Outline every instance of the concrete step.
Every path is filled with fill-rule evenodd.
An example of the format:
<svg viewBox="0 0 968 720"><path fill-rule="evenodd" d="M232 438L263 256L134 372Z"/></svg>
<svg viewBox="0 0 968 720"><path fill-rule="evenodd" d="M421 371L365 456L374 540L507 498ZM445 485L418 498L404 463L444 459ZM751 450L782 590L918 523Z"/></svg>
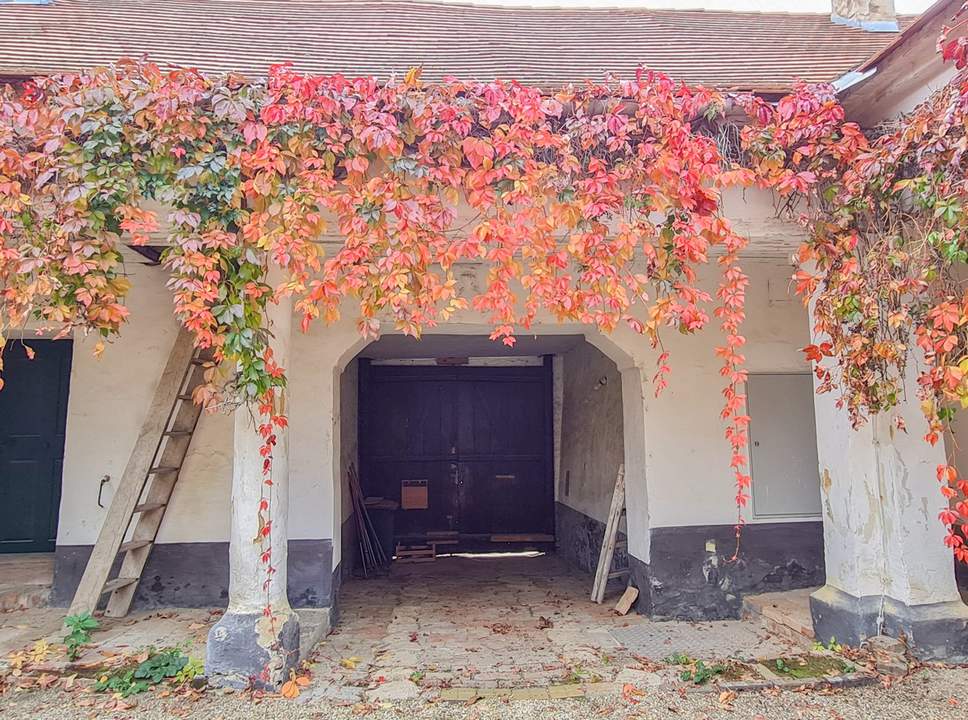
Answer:
<svg viewBox="0 0 968 720"><path fill-rule="evenodd" d="M758 621L765 630L807 649L812 647L815 639L809 605L809 595L817 588L808 588L789 591L746 596L743 600L743 617Z"/></svg>
<svg viewBox="0 0 968 720"><path fill-rule="evenodd" d="M47 607L51 586L44 584L21 584L19 585L0 585L0 611L6 611L28 609L37 609Z"/></svg>

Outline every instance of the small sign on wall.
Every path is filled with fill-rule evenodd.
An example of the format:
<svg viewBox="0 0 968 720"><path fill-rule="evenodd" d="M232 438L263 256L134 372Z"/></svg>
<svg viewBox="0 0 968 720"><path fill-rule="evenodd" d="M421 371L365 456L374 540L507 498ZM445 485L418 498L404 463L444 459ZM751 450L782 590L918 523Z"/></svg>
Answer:
<svg viewBox="0 0 968 720"><path fill-rule="evenodd" d="M413 510L428 509L428 480L424 479L416 480L403 480L401 483L401 509L406 510Z"/></svg>

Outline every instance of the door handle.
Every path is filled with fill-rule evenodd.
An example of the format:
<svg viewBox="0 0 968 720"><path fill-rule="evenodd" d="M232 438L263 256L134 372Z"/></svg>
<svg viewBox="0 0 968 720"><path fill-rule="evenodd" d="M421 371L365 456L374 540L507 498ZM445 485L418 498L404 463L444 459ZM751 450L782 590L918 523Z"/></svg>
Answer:
<svg viewBox="0 0 968 720"><path fill-rule="evenodd" d="M110 482L110 475L104 475L100 481L97 499L97 503L100 508L106 507L102 504L102 495L104 487L106 483Z"/></svg>

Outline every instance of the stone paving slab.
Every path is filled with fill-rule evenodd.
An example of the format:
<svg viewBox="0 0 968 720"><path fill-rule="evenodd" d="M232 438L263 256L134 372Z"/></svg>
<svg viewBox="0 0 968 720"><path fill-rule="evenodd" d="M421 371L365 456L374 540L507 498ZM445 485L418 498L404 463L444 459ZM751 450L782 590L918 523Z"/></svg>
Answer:
<svg viewBox="0 0 968 720"><path fill-rule="evenodd" d="M124 618L98 618L100 627L92 632L92 642L82 652L75 664L95 666L106 658L130 654L149 648L181 647L189 656L205 660L208 630L221 615L221 610L199 609L170 609L172 610L135 612ZM53 645L62 645L65 632L63 622L66 609L38 609L0 613L0 664L4 663L11 654L30 646L41 639ZM301 650L304 657L312 650L329 629L329 611L325 609L299 609ZM43 666L48 672L59 672L67 669L68 661L62 655L53 657Z"/></svg>
<svg viewBox="0 0 968 720"><path fill-rule="evenodd" d="M690 656L707 660L716 660L729 658L758 659L798 651L797 645L783 638L772 635L750 621L731 621L695 622L654 622L611 630L611 636L633 654L656 660L660 660L676 653L683 653Z"/></svg>

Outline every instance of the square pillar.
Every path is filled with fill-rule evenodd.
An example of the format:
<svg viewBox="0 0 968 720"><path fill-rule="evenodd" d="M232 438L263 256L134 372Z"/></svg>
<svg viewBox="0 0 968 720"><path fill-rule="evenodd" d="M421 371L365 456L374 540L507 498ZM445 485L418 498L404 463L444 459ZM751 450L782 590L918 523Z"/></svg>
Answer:
<svg viewBox="0 0 968 720"><path fill-rule="evenodd" d="M953 556L943 542L945 529L937 517L945 503L936 476L936 467L945 462L943 447L929 445L922 439L925 422L917 401L916 385L909 376L906 397L898 408L909 432L898 430L889 416L877 416L855 431L851 426L846 411L836 406L837 392L814 395L825 546L826 585L811 595L810 603L815 633L821 642L835 641L855 646L875 635L905 636L912 652L920 658L963 662L968 660L968 607L963 602L955 585Z"/></svg>
<svg viewBox="0 0 968 720"><path fill-rule="evenodd" d="M287 428L275 428L277 441L272 454L271 484L266 486L261 451L264 442L257 428L262 421L257 408L243 405L235 410L233 473L231 512L229 599L228 610L208 634L206 670L211 684L239 688L251 686L274 690L288 679L289 670L296 667L299 657L299 621L287 598L289 482L289 434ZM284 298L277 305L270 303L266 312L275 360L283 368L289 368L292 304L291 298ZM271 520L269 536L259 542L262 520ZM272 576L260 555L270 546ZM282 279L271 271L267 282L276 287ZM260 502L265 497L269 502L268 512L260 513ZM284 409L287 389L276 393Z"/></svg>

